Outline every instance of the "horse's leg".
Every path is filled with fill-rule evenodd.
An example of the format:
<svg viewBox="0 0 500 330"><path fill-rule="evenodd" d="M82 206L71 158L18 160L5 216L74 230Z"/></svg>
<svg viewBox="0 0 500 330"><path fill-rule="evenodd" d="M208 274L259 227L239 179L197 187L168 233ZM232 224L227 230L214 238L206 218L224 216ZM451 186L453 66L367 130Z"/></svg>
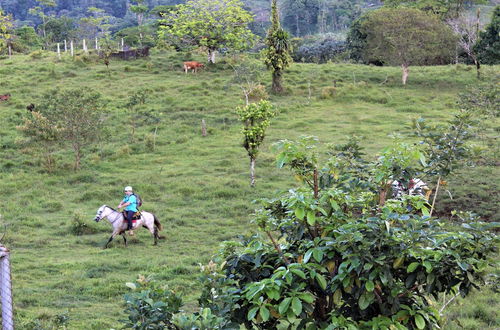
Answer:
<svg viewBox="0 0 500 330"><path fill-rule="evenodd" d="M122 232L121 234L123 238L125 246L127 247L127 240L125 234L125 232Z"/></svg>
<svg viewBox="0 0 500 330"><path fill-rule="evenodd" d="M107 248L109 244L113 239L113 238L120 232L115 229L110 237L107 242L104 248L106 249Z"/></svg>
<svg viewBox="0 0 500 330"><path fill-rule="evenodd" d="M106 244L105 245L104 249L108 248L108 244L113 240L114 236L114 234L112 234L109 238Z"/></svg>
<svg viewBox="0 0 500 330"><path fill-rule="evenodd" d="M153 221L144 221L144 225L148 228L151 234L153 235L154 239L154 245L157 245L157 241L158 235L157 230L155 226Z"/></svg>

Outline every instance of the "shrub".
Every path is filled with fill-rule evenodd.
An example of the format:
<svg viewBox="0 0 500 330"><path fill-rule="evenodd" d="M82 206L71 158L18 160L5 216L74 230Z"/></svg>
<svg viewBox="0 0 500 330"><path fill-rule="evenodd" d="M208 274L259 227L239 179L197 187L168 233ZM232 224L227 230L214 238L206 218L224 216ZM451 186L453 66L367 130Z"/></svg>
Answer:
<svg viewBox="0 0 500 330"><path fill-rule="evenodd" d="M29 55L31 59L39 59L43 58L47 56L47 53L45 51L41 50L38 50L31 52Z"/></svg>
<svg viewBox="0 0 500 330"><path fill-rule="evenodd" d="M80 212L75 212L73 216L70 231L73 234L78 236L82 235L95 233L95 232L94 228L88 226L85 219L84 215Z"/></svg>
<svg viewBox="0 0 500 330"><path fill-rule="evenodd" d="M334 98L337 94L337 88L333 86L329 86L322 88L322 89L320 97L322 99L329 99Z"/></svg>
<svg viewBox="0 0 500 330"><path fill-rule="evenodd" d="M172 291L169 290L165 287L160 287L154 282L140 276L136 283L126 283L134 291L124 296L126 307L125 312L128 316L128 320L120 320L125 324L124 328L141 329L169 329L173 328L172 318L174 314L179 312L179 310L182 305L182 299Z"/></svg>
<svg viewBox="0 0 500 330"><path fill-rule="evenodd" d="M259 84L252 89L248 95L249 101L254 102L258 102L262 100L266 100L269 99L269 94L268 94L264 85Z"/></svg>
<svg viewBox="0 0 500 330"><path fill-rule="evenodd" d="M443 292L460 292L464 297L481 279L481 275L487 265L486 255L495 250L497 238L487 230L494 225L472 222L464 224L458 231L446 229L440 220L429 218L426 202L421 196L403 196L401 200L391 199L385 201L380 193L390 172L395 177L412 170L412 164L418 157L413 150L397 147L384 153L372 166L362 160L359 146L353 142L337 147L334 156L322 167L318 162L310 138L300 142L282 141L278 144L279 153L277 158L278 166L289 165L305 186L287 192L275 198L259 200L261 207L255 214L255 221L265 235L252 237L242 243L226 245L217 259L220 263L211 265L200 302L218 316L249 328L265 329L286 327L291 328L366 328L423 329L438 326L440 318L435 299Z"/></svg>
<svg viewBox="0 0 500 330"><path fill-rule="evenodd" d="M325 63L328 61L334 60L340 56L345 52L346 48L345 42L337 40L331 39L323 39L310 44L299 46L296 51L292 55L293 59L298 62L315 63Z"/></svg>

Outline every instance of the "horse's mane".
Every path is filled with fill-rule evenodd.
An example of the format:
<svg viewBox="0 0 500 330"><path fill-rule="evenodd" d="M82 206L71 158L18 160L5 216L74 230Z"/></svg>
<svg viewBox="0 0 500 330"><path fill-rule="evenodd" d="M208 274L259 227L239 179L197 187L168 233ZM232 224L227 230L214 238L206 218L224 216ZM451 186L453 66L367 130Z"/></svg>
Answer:
<svg viewBox="0 0 500 330"><path fill-rule="evenodd" d="M114 211L116 212L120 212L111 207L107 205L103 205L108 208L109 208Z"/></svg>

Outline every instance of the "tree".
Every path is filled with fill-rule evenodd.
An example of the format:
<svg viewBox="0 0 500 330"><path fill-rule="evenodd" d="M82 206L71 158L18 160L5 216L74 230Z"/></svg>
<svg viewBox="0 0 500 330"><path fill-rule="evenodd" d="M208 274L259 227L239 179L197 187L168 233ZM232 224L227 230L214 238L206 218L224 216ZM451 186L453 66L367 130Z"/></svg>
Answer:
<svg viewBox="0 0 500 330"><path fill-rule="evenodd" d="M10 32L13 26L12 19L11 15L4 15L2 10L0 8L0 51L1 53L4 48L6 48L9 41L11 37Z"/></svg>
<svg viewBox="0 0 500 330"><path fill-rule="evenodd" d="M87 11L91 16L81 18L79 22L79 29L80 37L85 38L89 38L104 37L108 35L111 27L110 20L111 20L111 16L105 14L104 10L94 7L89 7Z"/></svg>
<svg viewBox="0 0 500 330"><path fill-rule="evenodd" d="M44 39L46 47L48 42L47 38L46 27L47 21L53 18L55 16L45 14L45 10L48 8L53 8L57 6L57 4L56 0L36 0L37 4L39 5L29 9L29 14L40 17L42 21L41 28L43 37Z"/></svg>
<svg viewBox="0 0 500 330"><path fill-rule="evenodd" d="M54 90L44 95L43 100L37 108L38 112L32 112L33 116L24 118L24 126L20 127L21 131L31 138L33 145L40 148L45 148L48 143L52 144L54 141L63 146L69 146L73 151L75 159L74 162L74 169L77 170L81 168L81 161L83 154L83 149L91 145L98 140L103 126L101 97L99 93L87 88L78 88L80 89L58 90Z"/></svg>
<svg viewBox="0 0 500 330"><path fill-rule="evenodd" d="M268 30L265 42L266 46L262 53L266 67L272 71L272 90L276 93L282 93L283 91L282 79L283 71L293 62L290 54L291 50L291 46L288 33L280 26L277 4L277 0L272 0L271 15L271 20L272 24L269 30Z"/></svg>
<svg viewBox="0 0 500 330"><path fill-rule="evenodd" d="M479 40L474 48L474 52L477 53L479 61L485 64L500 64L500 6L496 6L492 16L491 23L487 26L485 31L480 32L479 36Z"/></svg>
<svg viewBox="0 0 500 330"><path fill-rule="evenodd" d="M160 20L159 33L161 37L166 39L171 42L180 46L197 47L206 47L208 54L208 61L215 64L215 57L216 51L225 48L236 50L246 49L252 45L255 37L247 26L252 20L252 15L241 7L243 6L240 0L190 0L184 5L178 5L175 10L168 13L165 19Z"/></svg>
<svg viewBox="0 0 500 330"><path fill-rule="evenodd" d="M149 9L147 5L143 4L145 0L138 0L134 1L138 4L132 5L129 7L130 11L136 14L138 26L142 26L144 22L144 17L146 13L147 13Z"/></svg>
<svg viewBox="0 0 500 330"><path fill-rule="evenodd" d="M255 164L259 149L265 137L265 131L270 124L270 120L275 114L272 105L267 101L263 100L258 103L252 103L242 108L241 107L236 110L240 120L244 125L242 130L244 137L243 145L247 152L250 158L250 174L251 186L255 186Z"/></svg>
<svg viewBox="0 0 500 330"><path fill-rule="evenodd" d="M479 37L480 27L480 13L478 9L476 17L472 17L464 14L459 15L457 18L447 21L453 31L457 36L458 44L466 53L473 61L476 67L477 77L479 80L480 76L480 62L476 50L475 46L478 41Z"/></svg>
<svg viewBox="0 0 500 330"><path fill-rule="evenodd" d="M452 32L446 25L433 16L416 9L398 8L382 8L369 13L361 22L361 33L366 35L366 41L362 54L365 62L379 62L391 65L400 65L402 69L402 82L406 85L410 65L422 65L434 62L438 59L451 59L454 48L455 42Z"/></svg>

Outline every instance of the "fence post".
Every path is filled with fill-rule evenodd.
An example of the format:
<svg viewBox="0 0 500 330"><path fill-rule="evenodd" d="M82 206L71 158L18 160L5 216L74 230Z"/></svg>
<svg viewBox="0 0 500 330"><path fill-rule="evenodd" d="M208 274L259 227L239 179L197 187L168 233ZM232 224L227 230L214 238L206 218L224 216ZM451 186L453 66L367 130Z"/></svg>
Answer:
<svg viewBox="0 0 500 330"><path fill-rule="evenodd" d="M61 43L57 43L57 49L58 59L60 60L61 59L60 44Z"/></svg>
<svg viewBox="0 0 500 330"><path fill-rule="evenodd" d="M124 51L124 38L121 38L121 51Z"/></svg>
<svg viewBox="0 0 500 330"><path fill-rule="evenodd" d="M67 53L67 42L68 41L64 40L64 52Z"/></svg>
<svg viewBox="0 0 500 330"><path fill-rule="evenodd" d="M98 40L96 36L95 39L95 50L98 50L99 49L98 44Z"/></svg>
<svg viewBox="0 0 500 330"><path fill-rule="evenodd" d="M86 54L87 52L87 50L86 41L87 40L83 39L83 50Z"/></svg>
<svg viewBox="0 0 500 330"><path fill-rule="evenodd" d="M8 51L9 59L12 55L12 48L10 42L8 45Z"/></svg>
<svg viewBox="0 0 500 330"><path fill-rule="evenodd" d="M9 250L5 247L0 245L0 290L2 310L2 330L14 330L13 312L12 301L11 280Z"/></svg>
<svg viewBox="0 0 500 330"><path fill-rule="evenodd" d="M70 44L70 50L72 58L74 55L74 51L73 42L71 39Z"/></svg>

